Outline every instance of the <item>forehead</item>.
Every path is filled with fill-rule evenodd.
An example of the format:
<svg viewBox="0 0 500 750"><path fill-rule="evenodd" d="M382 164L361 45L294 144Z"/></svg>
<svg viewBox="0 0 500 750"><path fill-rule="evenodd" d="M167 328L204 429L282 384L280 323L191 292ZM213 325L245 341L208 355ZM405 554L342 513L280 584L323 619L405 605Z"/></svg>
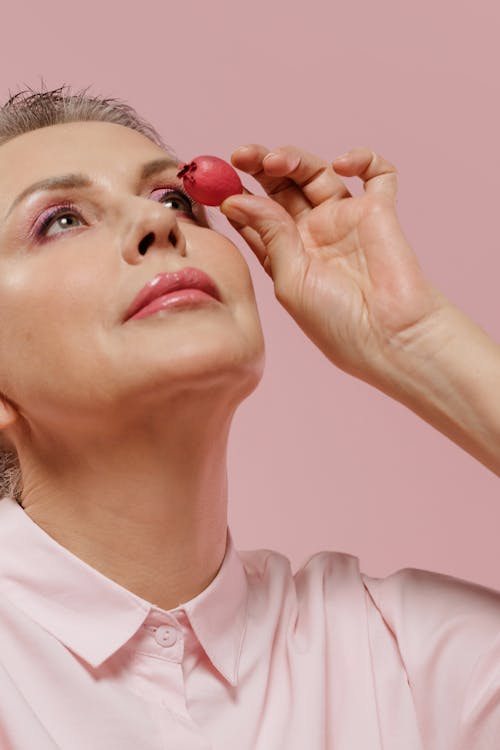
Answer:
<svg viewBox="0 0 500 750"><path fill-rule="evenodd" d="M142 163L149 160L170 155L144 135L124 126L106 122L77 122L44 127L21 135L0 146L0 200L3 206L29 184L38 180L69 172L82 172L97 176L107 176L128 181Z"/></svg>

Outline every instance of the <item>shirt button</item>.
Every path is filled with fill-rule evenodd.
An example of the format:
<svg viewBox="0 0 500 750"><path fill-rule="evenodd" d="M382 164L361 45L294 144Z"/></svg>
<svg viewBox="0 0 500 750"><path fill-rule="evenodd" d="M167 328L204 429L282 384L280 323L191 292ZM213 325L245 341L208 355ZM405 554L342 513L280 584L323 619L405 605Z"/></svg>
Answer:
<svg viewBox="0 0 500 750"><path fill-rule="evenodd" d="M164 625L158 627L155 632L155 638L158 644L162 646L171 646L176 643L177 639L177 632L175 628L171 626Z"/></svg>

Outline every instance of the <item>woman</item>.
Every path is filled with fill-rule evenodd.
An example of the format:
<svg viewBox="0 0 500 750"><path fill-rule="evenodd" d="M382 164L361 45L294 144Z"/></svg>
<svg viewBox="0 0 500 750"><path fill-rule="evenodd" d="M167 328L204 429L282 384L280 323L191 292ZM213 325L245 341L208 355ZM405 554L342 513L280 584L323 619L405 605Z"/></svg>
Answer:
<svg viewBox="0 0 500 750"><path fill-rule="evenodd" d="M227 523L226 443L234 410L258 385L264 367L264 342L249 270L237 246L211 226L205 210L180 192L175 157L151 127L123 102L56 91L20 92L7 101L0 115L0 315L0 419L5 483L0 508L0 747L4 750L205 748L379 750L494 750L500 738L500 593L440 574L406 569L380 580L359 572L357 557L332 551L315 554L293 577L288 558L272 550L236 552ZM500 471L500 406L488 395L500 372L500 347L428 282L402 232L395 211L396 169L381 157L362 147L332 165L291 145L264 159L269 149L254 144L233 154L233 165L257 178L270 197L246 195L227 198L220 208L250 245L274 283L277 298L332 363L404 403L498 475ZM351 197L340 176L360 176L366 189L363 197ZM157 301L170 284L205 289ZM472 357L483 366L472 376L467 365Z"/></svg>

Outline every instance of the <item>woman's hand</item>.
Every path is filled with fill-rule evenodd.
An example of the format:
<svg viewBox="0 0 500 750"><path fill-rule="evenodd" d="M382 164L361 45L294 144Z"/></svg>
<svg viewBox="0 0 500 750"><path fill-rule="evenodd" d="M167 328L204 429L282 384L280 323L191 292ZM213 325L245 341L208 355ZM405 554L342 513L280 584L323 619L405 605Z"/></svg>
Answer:
<svg viewBox="0 0 500 750"><path fill-rule="evenodd" d="M308 336L334 364L398 400L500 476L500 402L497 395L500 378L500 346L427 280L401 229L396 212L397 173L394 166L366 147L353 149L348 160L330 163L290 145L279 148L277 158L263 159L269 152L266 147L254 144L232 154L232 165L256 178L269 196L235 195L224 200L220 208L244 238L273 281L276 297ZM339 175L362 178L365 190L363 196L352 197ZM245 207L245 217L229 211L231 207Z"/></svg>
<svg viewBox="0 0 500 750"><path fill-rule="evenodd" d="M234 151L231 160L235 167L253 176L264 188L268 197L248 194L228 197L219 207L251 248L273 281L276 297L307 335L335 365L350 374L377 385L393 352L400 351L421 335L428 336L434 314L447 302L425 277L415 254L404 236L396 214L397 172L393 165L364 146L351 150L347 159L329 163L314 155L292 146L283 146L275 151L276 156L265 158L270 152L265 146L253 144ZM363 179L365 193L353 198L339 175ZM232 209L244 209L240 216Z"/></svg>

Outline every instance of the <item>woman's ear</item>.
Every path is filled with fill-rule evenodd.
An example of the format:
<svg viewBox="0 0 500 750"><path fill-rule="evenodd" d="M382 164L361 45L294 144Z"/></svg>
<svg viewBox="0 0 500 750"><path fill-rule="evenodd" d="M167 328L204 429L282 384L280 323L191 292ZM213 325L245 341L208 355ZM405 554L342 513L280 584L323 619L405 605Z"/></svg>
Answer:
<svg viewBox="0 0 500 750"><path fill-rule="evenodd" d="M7 428L14 424L17 419L19 414L9 401L0 392L0 449L7 450L14 450L15 447L6 434Z"/></svg>

